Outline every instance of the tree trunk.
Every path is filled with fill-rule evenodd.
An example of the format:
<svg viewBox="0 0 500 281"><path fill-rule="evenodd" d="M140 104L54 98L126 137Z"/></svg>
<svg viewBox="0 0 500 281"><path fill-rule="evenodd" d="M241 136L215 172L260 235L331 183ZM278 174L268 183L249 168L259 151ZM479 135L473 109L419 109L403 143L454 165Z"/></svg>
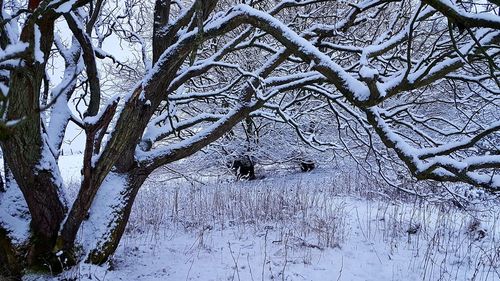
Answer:
<svg viewBox="0 0 500 281"><path fill-rule="evenodd" d="M31 223L32 235L32 245L27 258L28 265L43 265L50 254L61 223L65 214L65 207L60 198L61 183L57 177L59 173L56 162L47 145L43 141L40 131L40 118L38 113L34 114L33 108L25 108L34 102L25 100L27 96L39 101L33 96L37 94L39 85L30 79L28 79L29 71L25 70L26 74L15 73L11 78L11 88L10 92L12 96L8 114L16 118L26 118L15 129L12 135L2 143L5 160L10 168L27 202L32 219Z"/></svg>
<svg viewBox="0 0 500 281"><path fill-rule="evenodd" d="M0 277L4 277L8 280L12 279L17 280L21 279L22 268L19 257L21 257L13 244L12 246L11 240L7 232L4 228L0 226Z"/></svg>
<svg viewBox="0 0 500 281"><path fill-rule="evenodd" d="M97 264L104 264L116 250L127 225L135 198L140 188L147 177L147 173L142 173L137 169L125 174L121 173L111 172L101 186L92 204L89 214L89 219L82 224L83 237L90 240L84 242L85 247L86 262Z"/></svg>
<svg viewBox="0 0 500 281"><path fill-rule="evenodd" d="M56 160L45 139L42 130L39 105L42 80L45 73L45 63L35 60L34 50L26 59L25 67L16 69L10 72L9 106L7 114L7 120L20 120L13 129L9 137L2 141L1 145L4 153L4 159L9 167L26 201L31 217L31 237L28 251L25 258L28 266L53 271L59 270L60 264L52 252L60 225L65 215L65 206L61 198L61 189L62 185ZM53 38L53 22L41 20L39 24L40 34L40 48L44 55L44 62L48 58ZM21 40L29 43L32 48L34 45L35 29L34 25L27 25L22 31ZM49 269L45 266L49 264Z"/></svg>
<svg viewBox="0 0 500 281"><path fill-rule="evenodd" d="M0 210L0 276L4 276L15 279L20 279L23 267L25 266L24 256L29 239L29 229L30 217L27 205L19 188L13 178L12 174L5 164L5 186L4 191L0 192L0 205L3 207Z"/></svg>
<svg viewBox="0 0 500 281"><path fill-rule="evenodd" d="M52 251L60 225L64 217L65 211L64 205L60 199L60 186L57 181L53 176L54 171L51 169L44 170L36 168L43 166L35 164L42 161L32 162L28 162L24 156L28 156L27 154L23 154L19 147L8 145L3 146L12 151L6 158L10 166L25 200L26 200L31 218L30 229L31 227L31 235L30 248L26 258L28 266L39 266L43 267L52 256ZM9 189L18 187L6 187ZM50 167L56 169L58 167Z"/></svg>

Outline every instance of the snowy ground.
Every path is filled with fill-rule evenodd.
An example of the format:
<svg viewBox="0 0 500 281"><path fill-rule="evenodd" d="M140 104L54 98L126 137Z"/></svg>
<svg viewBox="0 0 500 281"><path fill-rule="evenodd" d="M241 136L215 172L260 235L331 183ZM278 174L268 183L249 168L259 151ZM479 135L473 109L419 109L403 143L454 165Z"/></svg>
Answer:
<svg viewBox="0 0 500 281"><path fill-rule="evenodd" d="M156 174L139 194L127 233L110 264L100 267L83 264L56 278L31 277L27 279L129 280L361 280L500 280L500 208L497 201L469 205L466 211L448 203L433 204L420 200L389 199L367 192L370 184L355 177L318 170L308 174L285 174L251 182L234 182L225 178L210 181L205 185L183 181L166 181L167 174ZM79 173L76 156L65 158L63 175L67 181L75 180Z"/></svg>

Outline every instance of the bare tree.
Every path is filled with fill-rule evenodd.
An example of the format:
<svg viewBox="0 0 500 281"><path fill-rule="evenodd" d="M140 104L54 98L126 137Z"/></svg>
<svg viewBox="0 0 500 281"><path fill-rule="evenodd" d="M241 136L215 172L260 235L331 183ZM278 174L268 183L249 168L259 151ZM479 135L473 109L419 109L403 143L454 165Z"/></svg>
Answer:
<svg viewBox="0 0 500 281"><path fill-rule="evenodd" d="M0 196L0 266L4 275L20 276L25 268L50 266L54 272L81 259L95 264L103 264L115 250L125 229L135 197L146 178L158 167L188 157L220 138L249 115L284 122L292 126L303 140L311 144L349 150L362 145L384 156L372 138L376 135L418 179L463 182L495 192L500 189L499 122L498 44L500 37L500 21L496 2L483 4L467 3L453 5L446 1L369 0L340 3L324 0L254 1L237 5L226 1L206 0L187 2L165 0L147 1L30 0L29 4L0 0L0 108L1 112L0 139L6 167L6 185ZM81 184L75 201L67 204L57 162L68 122L81 126L86 136ZM302 115L320 113L337 125L337 140L323 141L304 125ZM121 61L102 45L114 38L134 46L137 55L134 63ZM62 82L54 86L47 74L49 58L53 55L63 57L65 66ZM55 27L62 17L72 34L71 42L64 42ZM105 71L128 75L127 81L110 88ZM69 109L68 101L78 95L86 106L80 117ZM78 230L83 230L85 244L81 252L76 240ZM121 71L112 70L105 61L112 61Z"/></svg>

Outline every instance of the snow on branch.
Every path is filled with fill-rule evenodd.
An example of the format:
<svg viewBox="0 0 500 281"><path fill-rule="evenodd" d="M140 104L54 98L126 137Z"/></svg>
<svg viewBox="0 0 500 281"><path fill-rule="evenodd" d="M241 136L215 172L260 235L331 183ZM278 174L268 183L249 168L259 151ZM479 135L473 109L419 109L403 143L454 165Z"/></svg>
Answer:
<svg viewBox="0 0 500 281"><path fill-rule="evenodd" d="M489 28L499 30L500 28L500 17L492 12L471 13L457 7L459 6L455 4L448 0L423 0L423 2L431 6L447 17L452 21L458 25L463 26L470 28L477 27Z"/></svg>
<svg viewBox="0 0 500 281"><path fill-rule="evenodd" d="M80 75L83 70L83 65L80 61L81 47L75 39L71 48L66 49L63 45L58 37L56 35L55 44L63 56L66 66L64 72L62 81L51 90L52 101L48 104L53 104L51 108L50 121L47 129L47 133L51 146L55 148L58 152L61 147L64 138L65 130L72 115L70 108L68 106L68 102L75 89L77 82L77 76ZM59 154L54 155L58 158Z"/></svg>
<svg viewBox="0 0 500 281"><path fill-rule="evenodd" d="M28 49L29 45L27 43L23 42L18 42L18 43L7 45L7 46L3 51L0 47L0 63L10 60L20 58L25 55L27 54Z"/></svg>
<svg viewBox="0 0 500 281"><path fill-rule="evenodd" d="M142 150L147 151L151 149L153 143L160 141L176 132L190 128L203 122L215 122L225 116L222 114L215 114L203 113L182 121L177 122L177 121L171 123L167 121L162 125L152 126L148 126L142 139L140 146Z"/></svg>
<svg viewBox="0 0 500 281"><path fill-rule="evenodd" d="M500 168L500 155L482 155L459 158L455 153L453 157L451 153L460 149L472 146L477 139L482 138L481 134L474 138L451 144L445 144L432 149L418 148L411 146L388 125L380 114L380 108L373 107L365 110L368 120L387 147L393 148L401 160L405 162L415 176L419 179L434 179L442 181L461 181L496 192L500 191L500 175L496 175L494 169ZM494 132L498 132L499 125L497 121L487 130L482 133L485 134ZM493 171L486 172L481 169L493 168ZM448 155L444 155L443 152L448 152Z"/></svg>

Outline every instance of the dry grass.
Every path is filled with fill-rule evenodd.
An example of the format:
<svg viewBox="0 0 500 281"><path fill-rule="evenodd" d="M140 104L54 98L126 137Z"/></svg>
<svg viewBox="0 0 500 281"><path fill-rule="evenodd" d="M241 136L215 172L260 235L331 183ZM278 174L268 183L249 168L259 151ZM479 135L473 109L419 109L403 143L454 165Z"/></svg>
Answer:
<svg viewBox="0 0 500 281"><path fill-rule="evenodd" d="M491 207L495 201L472 206L468 209L461 209L449 202L431 203L426 199L401 194L394 191L390 194L370 191L370 183L362 177L342 176L333 177L297 176L249 182L239 182L217 179L206 185L181 180L163 181L150 181L138 196L127 232L151 239L162 239L167 230L185 231L199 235L200 245L211 233L229 228L234 229L236 233L259 232L270 230L281 234L280 243L286 243L285 247L300 247L304 253L304 263L307 263L307 249L341 248L356 239L372 242L383 242L389 255L404 251L411 251L408 267L421 273L422 280L466 280L464 274L471 280L500 280L500 217L498 206ZM362 236L357 236L352 233L359 230Z"/></svg>

